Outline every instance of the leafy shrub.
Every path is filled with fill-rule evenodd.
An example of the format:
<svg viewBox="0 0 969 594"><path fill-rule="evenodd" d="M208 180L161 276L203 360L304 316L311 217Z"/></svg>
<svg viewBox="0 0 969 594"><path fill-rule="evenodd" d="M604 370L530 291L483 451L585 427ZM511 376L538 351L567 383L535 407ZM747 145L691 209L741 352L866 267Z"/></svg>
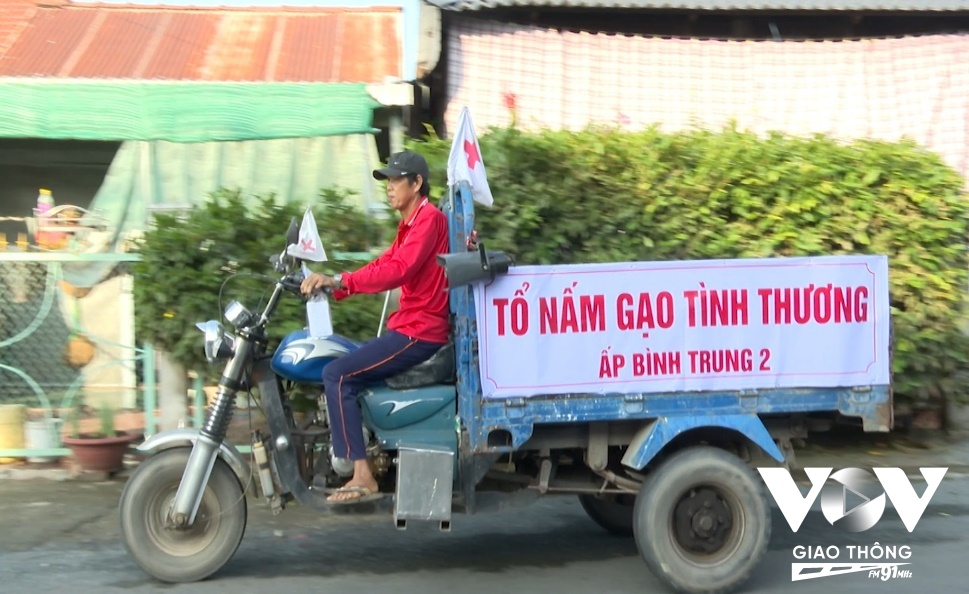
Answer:
<svg viewBox="0 0 969 594"><path fill-rule="evenodd" d="M479 138L496 206L477 209L478 233L489 247L515 253L519 264L535 264L850 254L883 254L888 256L895 337L894 381L897 397L919 399L940 394L962 395L953 373L967 369L968 343L963 333L969 263L965 246L969 217L963 178L936 155L911 142L855 141L842 144L824 135L802 138L776 133L762 137L730 126L721 131L690 130L665 134L656 128L635 132L593 127L578 132L546 130L530 134L515 128L493 129ZM445 180L449 141L433 139L411 145L429 158L433 180Z"/></svg>
<svg viewBox="0 0 969 594"><path fill-rule="evenodd" d="M138 337L172 354L173 358L187 368L217 375L222 369L211 369L203 358L201 334L195 327L195 322L221 318L219 293L222 283L233 274L259 274L277 277L267 259L285 249L285 232L292 216L301 221L305 206L293 203L280 204L274 195L245 198L239 190L222 190L212 194L206 203L189 211L183 219L175 214L158 215L153 226L138 243L139 261L134 264L135 325ZM332 259L336 253L358 253L386 247L392 238L393 220L378 221L351 207L344 197L332 190L324 190L312 207L330 261L309 266L315 271L329 273L357 269L363 262ZM383 296L359 295L330 307L337 332L356 339L372 337L376 331L383 303ZM227 283L221 296L221 308L237 298L253 312L264 305L272 289L271 280L238 275ZM271 339L278 340L287 333L305 326L305 306L301 299L285 293L268 329Z"/></svg>

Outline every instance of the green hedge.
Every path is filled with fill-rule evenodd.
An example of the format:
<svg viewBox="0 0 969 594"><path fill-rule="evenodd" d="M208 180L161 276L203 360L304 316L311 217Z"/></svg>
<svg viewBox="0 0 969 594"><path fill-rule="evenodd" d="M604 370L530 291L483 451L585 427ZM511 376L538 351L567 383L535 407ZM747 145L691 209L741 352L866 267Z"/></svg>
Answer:
<svg viewBox="0 0 969 594"><path fill-rule="evenodd" d="M514 128L493 130L479 139L496 203L493 209L478 208L478 232L491 248L508 250L522 264L531 264L875 253L888 255L896 342L894 371L897 399L922 399L944 393L962 399L966 389L952 378L969 367L969 342L964 334L969 267L966 246L969 212L962 177L934 154L910 142L856 141L842 144L824 136L801 138L776 133L763 137L729 127L723 130L666 133L654 128L632 134L613 129L527 133ZM248 209L240 193L225 191L180 223L171 217L158 217L162 224L146 233L136 271L136 327L139 337L169 351L190 368L204 368L196 321L218 317L218 287L228 274L242 271L271 274L266 258L281 249L289 217L303 214L296 204L280 204L270 195ZM313 208L329 251L359 251L388 245L396 219L378 223L348 207L339 194L325 190ZM334 306L334 322L341 332L358 339L374 335L382 304L381 296L359 296ZM444 194L449 140L434 139L409 145L429 157L435 198ZM267 284L239 277L228 284L222 304L235 297L254 308ZM271 329L276 338L303 324L302 302L287 298ZM330 272L359 266L359 262L329 262L320 269Z"/></svg>
<svg viewBox="0 0 969 594"><path fill-rule="evenodd" d="M240 191L223 190L213 194L205 204L192 210L183 220L176 215L159 215L137 247L141 258L134 266L135 325L138 337L172 354L174 359L190 369L203 371L210 377L217 377L222 368L206 364L202 350L202 336L194 324L208 319L222 320L219 304L220 285L233 273L247 273L277 277L268 261L270 256L281 252L285 246L285 233L291 217L301 218L305 208L295 203L280 203L274 195L245 198ZM349 206L343 195L326 189L313 204L313 211L329 258L336 252L363 252L384 247L392 240L394 220L375 221ZM333 323L341 333L355 339L370 338L375 334L383 304L383 295L360 295L339 303L332 308ZM272 286L270 280L239 276L228 281L222 294L222 307L236 298L253 311L268 299ZM277 340L286 334L305 325L305 308L303 300L286 293L268 329L271 339ZM310 266L317 271L330 273L357 268L365 262L332 260Z"/></svg>
<svg viewBox="0 0 969 594"><path fill-rule="evenodd" d="M518 263L531 264L850 254L886 254L889 258L895 337L895 382L897 398L920 399L945 392L960 398L965 389L951 377L966 368L969 345L963 332L969 264L966 247L969 212L962 177L936 155L910 142L855 141L843 144L824 136L801 138L777 133L764 137L729 127L719 131L691 130L667 134L655 128L636 133L590 128L579 132L551 131L528 133L513 128L492 130L479 139L496 205L491 209L478 208L478 232L489 247L516 253ZM428 156L438 187L444 184L449 141L434 139L410 145Z"/></svg>

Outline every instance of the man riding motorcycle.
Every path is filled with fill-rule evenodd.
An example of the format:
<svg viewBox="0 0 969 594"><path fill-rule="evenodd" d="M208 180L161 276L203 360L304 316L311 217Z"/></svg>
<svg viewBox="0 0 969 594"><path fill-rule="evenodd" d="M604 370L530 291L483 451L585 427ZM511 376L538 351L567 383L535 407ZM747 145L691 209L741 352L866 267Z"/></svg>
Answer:
<svg viewBox="0 0 969 594"><path fill-rule="evenodd" d="M344 486L333 491L326 501L335 504L354 504L382 497L366 457L361 415L357 396L361 388L368 384L400 373L428 359L449 340L449 296L444 268L436 264L436 255L449 253L447 218L429 199L430 186L428 164L422 155L407 150L392 155L386 167L372 171L375 178L387 181L387 195L391 207L400 212L401 219L395 241L382 255L357 271L329 276L313 273L302 282L301 290L306 296L323 288L332 288L334 297L338 301L355 294L371 294L400 288L399 308L387 320L387 333L364 344L357 350L328 364L323 373L323 383L335 455L352 460L354 465L353 476Z"/></svg>

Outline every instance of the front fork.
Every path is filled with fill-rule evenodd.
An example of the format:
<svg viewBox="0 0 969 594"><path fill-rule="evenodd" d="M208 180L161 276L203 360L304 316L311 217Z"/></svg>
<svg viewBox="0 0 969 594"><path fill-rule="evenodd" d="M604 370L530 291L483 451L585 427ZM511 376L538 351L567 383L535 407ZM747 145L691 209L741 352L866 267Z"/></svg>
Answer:
<svg viewBox="0 0 969 594"><path fill-rule="evenodd" d="M235 407L235 396L241 386L241 382L252 347L252 342L248 339L240 337L236 342L235 353L227 365L220 383L217 397L193 446L174 500L170 513L169 518L176 528L184 528L193 524L221 445L226 435Z"/></svg>

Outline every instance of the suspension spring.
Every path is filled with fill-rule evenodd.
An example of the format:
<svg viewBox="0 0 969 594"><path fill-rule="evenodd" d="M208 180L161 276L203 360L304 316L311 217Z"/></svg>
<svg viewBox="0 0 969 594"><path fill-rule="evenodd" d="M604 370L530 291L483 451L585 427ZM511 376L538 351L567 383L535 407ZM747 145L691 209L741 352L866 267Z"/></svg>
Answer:
<svg viewBox="0 0 969 594"><path fill-rule="evenodd" d="M224 440L235 409L235 391L220 386L217 398L212 407L207 417L201 432L211 439L220 443Z"/></svg>

